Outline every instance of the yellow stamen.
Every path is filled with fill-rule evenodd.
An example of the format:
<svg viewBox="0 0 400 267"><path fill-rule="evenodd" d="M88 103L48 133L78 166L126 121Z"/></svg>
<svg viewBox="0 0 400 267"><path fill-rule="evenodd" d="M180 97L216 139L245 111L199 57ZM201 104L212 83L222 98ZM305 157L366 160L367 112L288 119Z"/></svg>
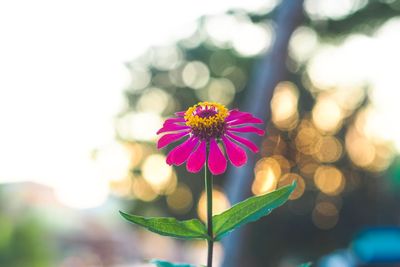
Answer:
<svg viewBox="0 0 400 267"><path fill-rule="evenodd" d="M186 125L198 129L205 129L222 124L229 113L227 108L223 105L218 103L212 102L199 102L199 103L189 108L185 113L184 117L186 121ZM206 106L210 109L213 106L217 114L207 117L201 117L197 115L199 106L202 110L206 110Z"/></svg>

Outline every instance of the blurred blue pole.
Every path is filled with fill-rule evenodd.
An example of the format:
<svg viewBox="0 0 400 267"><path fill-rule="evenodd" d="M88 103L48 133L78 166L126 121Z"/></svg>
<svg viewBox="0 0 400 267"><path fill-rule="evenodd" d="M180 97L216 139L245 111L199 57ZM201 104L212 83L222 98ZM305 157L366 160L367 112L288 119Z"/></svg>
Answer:
<svg viewBox="0 0 400 267"><path fill-rule="evenodd" d="M252 77L246 91L247 95L241 107L243 111L250 112L267 122L270 118L270 103L274 89L279 81L283 80L287 73L286 63L288 52L288 43L293 32L301 22L303 18L303 0L283 0L277 10L275 21L277 25L274 43L269 53L258 61L255 65L252 73ZM243 200L250 195L250 191L256 157L250 153L247 164L241 168L230 168L227 173L228 178L225 187L229 199L231 203L236 203ZM225 256L222 267L241 267L250 265L244 265L241 252L246 248L243 230L237 230L223 240L224 250ZM254 143L261 144L262 138L258 137L248 136Z"/></svg>

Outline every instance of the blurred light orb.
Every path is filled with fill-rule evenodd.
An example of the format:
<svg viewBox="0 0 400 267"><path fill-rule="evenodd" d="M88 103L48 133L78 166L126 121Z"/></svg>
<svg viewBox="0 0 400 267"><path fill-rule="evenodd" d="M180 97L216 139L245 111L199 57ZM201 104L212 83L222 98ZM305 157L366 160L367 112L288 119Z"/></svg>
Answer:
<svg viewBox="0 0 400 267"><path fill-rule="evenodd" d="M251 22L246 20L246 21L239 22L235 30L235 33L232 40L232 45L236 52L240 55L246 57L250 57L258 55L268 50L272 42L274 36L274 32L271 25L263 25L255 24Z"/></svg>
<svg viewBox="0 0 400 267"><path fill-rule="evenodd" d="M317 98L317 102L312 111L312 118L315 125L318 129L325 133L332 133L330 134L336 133L342 124L342 111L340 107L335 100L329 97L321 96Z"/></svg>
<svg viewBox="0 0 400 267"><path fill-rule="evenodd" d="M230 55L225 51L216 51L211 54L209 62L210 68L212 72L218 75L223 75L226 69L234 65L235 63L235 58Z"/></svg>
<svg viewBox="0 0 400 267"><path fill-rule="evenodd" d="M315 128L311 127L300 127L300 129L297 134L295 138L296 149L306 155L312 155L316 153L317 149L317 145L321 137L321 136Z"/></svg>
<svg viewBox="0 0 400 267"><path fill-rule="evenodd" d="M283 175L289 172L291 168L293 163L289 162L284 156L280 155L272 155L271 158L277 161L280 167L281 171L281 175Z"/></svg>
<svg viewBox="0 0 400 267"><path fill-rule="evenodd" d="M132 196L131 192L132 182L132 177L130 176L128 176L121 180L112 181L111 180L109 184L111 193L119 197L123 197L128 198Z"/></svg>
<svg viewBox="0 0 400 267"><path fill-rule="evenodd" d="M221 48L228 48L231 46L230 43L235 33L237 24L237 19L231 15L224 14L222 15L217 15L208 17L205 22L205 29L208 36L211 42L215 45Z"/></svg>
<svg viewBox="0 0 400 267"><path fill-rule="evenodd" d="M363 88L372 77L376 76L377 70L372 69L374 65L380 63L371 64L370 62L366 62L365 54L377 50L375 42L371 38L364 35L354 34L346 38L343 43L338 46L337 45L325 44L320 46L307 64L307 72L313 85L309 90L314 91L328 90L340 88L344 90L354 88ZM373 55L372 56L372 60L374 60Z"/></svg>
<svg viewBox="0 0 400 267"><path fill-rule="evenodd" d="M304 193L306 187L304 179L298 174L294 173L287 173L280 178L278 182L277 187L280 188L284 186L291 185L295 180L297 183L297 185L295 189L291 194L289 198L290 200L294 200L300 198Z"/></svg>
<svg viewBox="0 0 400 267"><path fill-rule="evenodd" d="M361 87L350 87L352 88L345 87L347 88L339 88L333 91L331 95L335 100L335 101L340 107L345 116L351 115L355 109L359 107L362 103L365 98L366 94L365 89Z"/></svg>
<svg viewBox="0 0 400 267"><path fill-rule="evenodd" d="M153 47L151 51L151 62L153 66L157 69L162 70L170 70L176 68L181 63L183 56L182 52L179 47L178 47L174 45L164 45L166 46Z"/></svg>
<svg viewBox="0 0 400 267"><path fill-rule="evenodd" d="M315 160L313 156L305 155L301 153L297 153L296 156L296 162L301 174L305 177L309 178L313 178L314 174L316 169L320 166L318 162L316 161Z"/></svg>
<svg viewBox="0 0 400 267"><path fill-rule="evenodd" d="M353 13L359 9L365 6L368 2L367 0L338 0L334 1L326 0L306 0L304 5L306 13L313 19L340 19L345 17Z"/></svg>
<svg viewBox="0 0 400 267"><path fill-rule="evenodd" d="M346 134L345 141L346 149L351 160L357 166L365 168L370 165L373 161L375 157L375 147L372 142L359 133L354 127L353 127L348 130Z"/></svg>
<svg viewBox="0 0 400 267"><path fill-rule="evenodd" d="M270 192L276 189L278 180L281 175L281 167L279 163L276 159L271 157L266 157L268 158L263 158L259 160L256 164L254 172L255 172L255 177L252 186L252 192L256 195L260 195L265 193Z"/></svg>
<svg viewBox="0 0 400 267"><path fill-rule="evenodd" d="M118 135L124 140L133 141L152 141L157 139L156 131L162 127L163 121L161 117L157 114L153 112L142 112L138 113L134 112L130 112L117 119L116 127Z"/></svg>
<svg viewBox="0 0 400 267"><path fill-rule="evenodd" d="M116 181L124 179L128 174L131 164L132 160L130 159L132 158L130 150L122 144L115 142L105 147L100 149L96 154L95 160L96 164L100 170L103 178L110 181Z"/></svg>
<svg viewBox="0 0 400 267"><path fill-rule="evenodd" d="M274 176L278 178L281 176L281 167L278 160L276 158L272 157L264 157L257 161L254 171L256 173L259 171L267 170L270 169L273 173Z"/></svg>
<svg viewBox="0 0 400 267"><path fill-rule="evenodd" d="M149 112L149 113L153 112L158 114L162 114L165 110L167 108L168 104L171 99L170 95L165 91L161 89L157 88L148 88L150 89L146 89L146 91L141 94L136 106L137 110L141 112Z"/></svg>
<svg viewBox="0 0 400 267"><path fill-rule="evenodd" d="M298 119L297 105L298 103L299 93L297 87L293 83L289 82L280 82L276 87L274 91L273 97L271 101L272 120L277 127L284 130L288 130L293 129L297 125Z"/></svg>
<svg viewBox="0 0 400 267"><path fill-rule="evenodd" d="M276 177L272 169L271 168L267 168L267 169L257 171L252 186L252 191L254 195L261 195L275 190L277 186L277 181L278 177Z"/></svg>
<svg viewBox="0 0 400 267"><path fill-rule="evenodd" d="M299 62L303 62L309 59L315 51L318 44L318 37L316 32L311 28L303 26L299 26L295 31L292 36L290 40L289 47L289 52L290 56Z"/></svg>
<svg viewBox="0 0 400 267"><path fill-rule="evenodd" d="M142 168L142 173L143 177L152 187L157 193L160 193L166 189L171 182L172 178L173 171L172 167L165 163L166 157L160 154L154 154L147 157L144 162Z"/></svg>
<svg viewBox="0 0 400 267"><path fill-rule="evenodd" d="M134 65L130 66L129 64L128 67L130 69L131 77L131 82L129 88L131 90L139 90L143 89L149 85L151 80L151 74L148 68L144 66Z"/></svg>
<svg viewBox="0 0 400 267"><path fill-rule="evenodd" d="M198 61L193 61L186 64L182 71L182 79L186 86L187 86L194 89L198 89L204 87L208 82L210 78L210 73L208 68L207 65L202 62Z"/></svg>
<svg viewBox="0 0 400 267"><path fill-rule="evenodd" d="M319 202L315 207L312 213L312 219L314 224L319 228L324 230L328 230L336 226L337 222L338 222L339 216L338 217L339 212L335 205L333 203L327 202Z"/></svg>
<svg viewBox="0 0 400 267"><path fill-rule="evenodd" d="M214 215L219 214L226 210L230 207L230 203L225 193L222 191L218 189L214 188L212 194L213 198L213 202L212 211ZM207 198L205 192L203 191L200 197L197 210L199 218L204 222L206 221L207 217Z"/></svg>
<svg viewBox="0 0 400 267"><path fill-rule="evenodd" d="M229 105L233 100L236 92L233 83L229 80L225 78L212 78L206 88L204 90L200 90L196 91L196 96L197 94L199 98L204 101L211 101L220 103L224 105Z"/></svg>
<svg viewBox="0 0 400 267"><path fill-rule="evenodd" d="M343 190L345 186L345 180L343 175L341 171L335 167L327 165L328 166L321 166L316 169L314 176L314 182L318 189L319 189L324 193L328 195L335 195L340 194Z"/></svg>
<svg viewBox="0 0 400 267"><path fill-rule="evenodd" d="M192 192L188 186L182 183L179 183L177 187L173 193L167 196L167 201L166 199L169 208L174 212L178 214L183 214L187 212L192 208L193 204L193 197Z"/></svg>
<svg viewBox="0 0 400 267"><path fill-rule="evenodd" d="M158 195L147 181L141 177L134 177L132 181L132 190L133 196L143 201L150 202L156 199Z"/></svg>
<svg viewBox="0 0 400 267"><path fill-rule="evenodd" d="M82 162L69 171L59 173L59 179L54 186L54 191L55 195L60 202L69 207L79 209L95 208L103 204L107 199L109 192L109 185L107 180L103 179L98 169L92 161L87 161L86 164Z"/></svg>
<svg viewBox="0 0 400 267"><path fill-rule="evenodd" d="M241 91L245 88L247 80L247 76L246 75L242 69L236 66L230 66L223 71L222 76L225 78L229 79L234 85L236 92L240 92Z"/></svg>
<svg viewBox="0 0 400 267"><path fill-rule="evenodd" d="M332 163L338 160L339 160L343 153L343 148L341 143L336 137L332 136L322 136L319 140L316 146L316 152L314 156L321 162L324 163Z"/></svg>

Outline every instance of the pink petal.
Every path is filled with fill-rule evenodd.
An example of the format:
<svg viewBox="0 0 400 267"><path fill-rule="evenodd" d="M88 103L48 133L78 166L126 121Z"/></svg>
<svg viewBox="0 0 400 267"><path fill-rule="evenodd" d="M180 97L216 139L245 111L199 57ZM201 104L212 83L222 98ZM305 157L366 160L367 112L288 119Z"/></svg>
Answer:
<svg viewBox="0 0 400 267"><path fill-rule="evenodd" d="M185 132L181 132L168 134L163 135L158 141L157 144L157 148L159 149L164 147L173 142L178 140L183 137L189 134L189 131L183 131Z"/></svg>
<svg viewBox="0 0 400 267"><path fill-rule="evenodd" d="M255 153L258 153L259 149L258 148L254 143L247 139L233 134L228 131L226 134L231 138L240 143L244 145L249 148L249 149Z"/></svg>
<svg viewBox="0 0 400 267"><path fill-rule="evenodd" d="M200 171L204 165L206 160L206 141L201 141L200 145L197 148L194 152L190 154L189 158L188 158L186 167L189 172L196 173Z"/></svg>
<svg viewBox="0 0 400 267"><path fill-rule="evenodd" d="M159 130L157 131L157 135L158 134L166 132L176 131L190 129L190 127L185 125L177 125L173 124L169 124L164 126Z"/></svg>
<svg viewBox="0 0 400 267"><path fill-rule="evenodd" d="M175 112L175 115L179 117L184 117L184 116L186 112L185 111L181 111L179 112Z"/></svg>
<svg viewBox="0 0 400 267"><path fill-rule="evenodd" d="M229 121L245 116L250 116L251 118L252 114L247 112L242 112L236 109L235 110L231 110L225 120L228 121Z"/></svg>
<svg viewBox="0 0 400 267"><path fill-rule="evenodd" d="M245 117L241 117L241 118L227 122L228 125L236 125L248 123L253 123L258 124L263 123L263 120L260 119L255 117L248 117L250 118Z"/></svg>
<svg viewBox="0 0 400 267"><path fill-rule="evenodd" d="M210 142L210 149L208 157L208 167L209 169L213 175L217 175L225 172L227 167L227 161L225 157L219 147L215 139L211 139Z"/></svg>
<svg viewBox="0 0 400 267"><path fill-rule="evenodd" d="M197 144L199 140L197 137L191 137L183 143L172 150L168 155L166 160L167 164L172 165L172 164L176 165L180 165L184 163L187 159Z"/></svg>
<svg viewBox="0 0 400 267"><path fill-rule="evenodd" d="M245 127L233 128L228 128L228 131L239 132L252 132L257 134L261 136L264 135L265 131L255 127L251 126L243 126Z"/></svg>
<svg viewBox="0 0 400 267"><path fill-rule="evenodd" d="M165 126L171 124L180 123L184 123L185 121L185 119L183 118L170 118L166 120L163 125Z"/></svg>
<svg viewBox="0 0 400 267"><path fill-rule="evenodd" d="M229 159L233 165L238 167L244 165L247 161L247 156L244 150L224 136L223 135L222 140L225 146L225 149Z"/></svg>

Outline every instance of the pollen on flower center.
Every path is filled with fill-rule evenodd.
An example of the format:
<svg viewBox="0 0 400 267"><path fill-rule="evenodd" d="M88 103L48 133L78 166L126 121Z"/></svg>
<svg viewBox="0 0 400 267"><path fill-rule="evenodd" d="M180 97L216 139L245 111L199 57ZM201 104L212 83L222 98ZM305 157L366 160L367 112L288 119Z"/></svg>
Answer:
<svg viewBox="0 0 400 267"><path fill-rule="evenodd" d="M185 117L186 125L191 127L194 135L201 138L201 139L208 140L211 138L217 138L221 136L225 131L225 119L228 115L228 110L225 106L218 103L212 102L201 102L191 107L185 112Z"/></svg>

